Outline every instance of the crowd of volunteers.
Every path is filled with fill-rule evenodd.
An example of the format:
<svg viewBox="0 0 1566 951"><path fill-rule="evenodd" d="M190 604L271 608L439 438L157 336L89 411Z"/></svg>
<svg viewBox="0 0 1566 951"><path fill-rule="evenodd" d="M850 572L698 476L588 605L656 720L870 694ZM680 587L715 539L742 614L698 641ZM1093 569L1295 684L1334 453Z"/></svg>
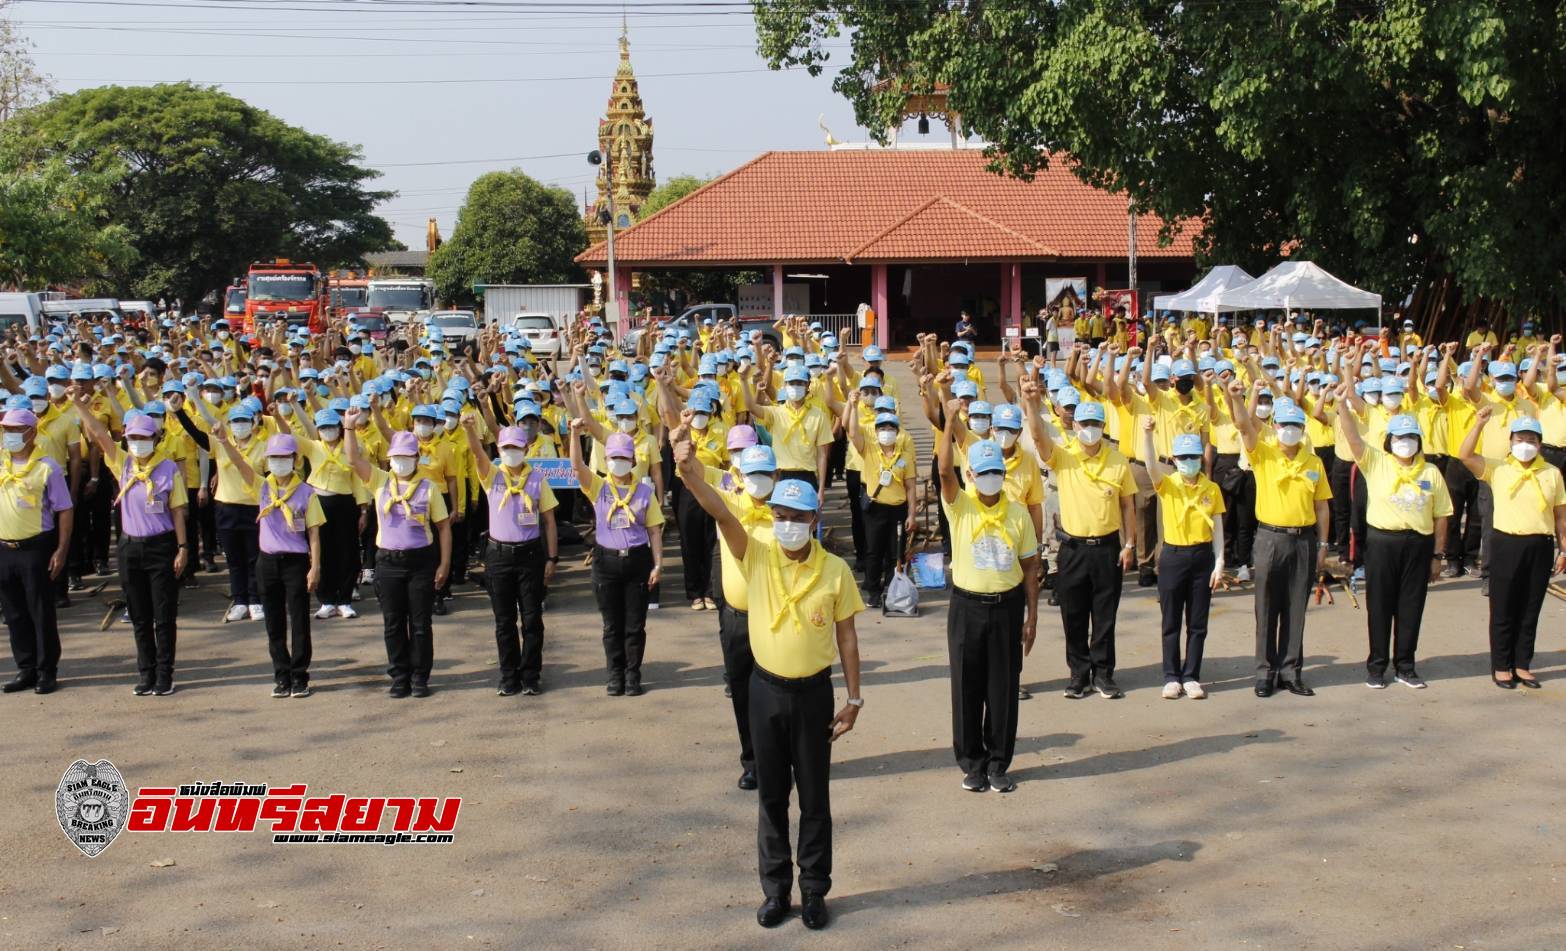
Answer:
<svg viewBox="0 0 1566 951"><path fill-rule="evenodd" d="M590 315L569 320L558 356L534 356L523 333L495 327L453 341L416 321L383 337L347 318L316 334L277 322L238 334L226 322L168 313L142 324L72 318L30 334L12 327L0 358L4 405L0 474L0 600L18 673L3 690L53 693L63 666L58 612L114 563L122 593L104 627L124 612L135 641L138 696L174 693L182 591L227 576L226 623L264 625L276 699L311 696L312 625L357 617L371 597L382 619L390 697L430 697L437 617L448 613L455 584L480 583L493 611L500 696L543 691L546 605L564 545L584 544L601 625L608 695L640 696L651 608L712 612L738 739L741 789L758 791L763 926L787 916L797 867L805 924L822 927L831 879L830 743L853 727L862 707L855 615L881 603L914 538L945 552L953 750L965 790L1009 792L1024 661L1036 644L1041 600L1059 610L1070 699L1124 696L1116 680L1116 622L1125 577L1158 592L1165 699L1204 699L1203 658L1214 592L1249 586L1254 603L1255 695L1313 694L1304 677L1307 602L1330 581L1365 593L1367 687L1426 687L1416 665L1427 590L1436 579L1475 574L1489 607L1490 678L1500 689L1541 688L1532 668L1540 609L1566 559L1566 350L1527 322L1508 340L1482 325L1459 341L1428 345L1407 321L1382 328L1290 315L1250 321L1192 315L1076 316L1066 346L1052 312L1036 354L1009 346L980 358L966 313L950 341L922 333L899 384L879 347L844 347L818 324L791 317L754 330L730 322L650 323L625 342ZM851 564L822 544L823 521L846 504ZM789 842L789 800L800 802L796 858ZM929 425L935 448L921 461L913 434ZM847 699L835 710L832 665L840 664ZM680 591L663 580L676 556Z"/></svg>

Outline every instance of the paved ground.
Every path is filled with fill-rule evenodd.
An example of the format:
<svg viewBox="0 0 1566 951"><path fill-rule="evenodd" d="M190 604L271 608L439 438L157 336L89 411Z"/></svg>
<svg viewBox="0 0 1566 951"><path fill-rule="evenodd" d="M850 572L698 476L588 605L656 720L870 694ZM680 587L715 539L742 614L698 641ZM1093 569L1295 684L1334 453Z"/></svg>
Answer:
<svg viewBox="0 0 1566 951"><path fill-rule="evenodd" d="M964 794L951 758L944 611L937 597L918 620L861 619L867 705L859 727L834 749L836 861L832 930L813 936L794 919L772 935L757 930L753 795L736 790L737 744L722 687L714 615L667 608L652 615L645 698L605 698L597 619L585 571L573 565L552 596L543 697L497 698L488 602L472 588L437 626L435 696L424 701L386 699L378 615L317 625L315 698L275 702L260 624L220 624L216 575L188 600L181 632L178 693L168 698L133 698L134 661L127 627L97 632L98 609L84 605L66 613L63 690L46 698L23 693L1 700L0 941L7 947L516 947L739 947L761 943L839 947L1566 948L1566 890L1563 602L1547 601L1538 664L1547 689L1503 694L1486 679L1485 603L1470 582L1440 584L1431 595L1421 666L1429 691L1361 687L1365 616L1344 601L1310 611L1307 676L1319 696L1258 700L1250 694L1250 595L1233 593L1217 600L1207 668L1211 700L1162 701L1153 595L1129 587L1120 617L1121 701L1066 701L1059 616L1047 610L1024 677L1038 695L1022 705L1015 794ZM456 844L438 847L282 847L263 834L125 834L99 859L82 858L57 828L51 799L62 770L76 757L112 759L136 786L207 780L309 784L313 791L464 796Z"/></svg>

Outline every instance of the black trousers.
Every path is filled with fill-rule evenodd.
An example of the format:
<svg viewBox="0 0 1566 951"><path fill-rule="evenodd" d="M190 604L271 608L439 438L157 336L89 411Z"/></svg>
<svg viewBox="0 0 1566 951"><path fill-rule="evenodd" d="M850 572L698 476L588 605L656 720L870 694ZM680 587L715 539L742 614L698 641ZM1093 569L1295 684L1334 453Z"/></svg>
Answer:
<svg viewBox="0 0 1566 951"><path fill-rule="evenodd" d="M643 545L627 550L623 556L616 550L595 546L592 575L596 598L603 621L603 641L608 671L612 680L621 680L629 674L639 677L646 643L645 625L649 595L647 584L653 561L650 547Z"/></svg>
<svg viewBox="0 0 1566 951"><path fill-rule="evenodd" d="M1217 454L1214 459L1213 479L1219 486L1225 502L1225 562L1236 567L1251 565L1256 528L1254 509L1255 491L1254 473L1240 468L1238 454Z"/></svg>
<svg viewBox="0 0 1566 951"><path fill-rule="evenodd" d="M1491 549L1494 535L1493 528L1494 496L1490 482L1480 480L1478 487L1477 509L1481 523L1480 530L1479 566L1481 577L1488 578L1491 574Z"/></svg>
<svg viewBox="0 0 1566 951"><path fill-rule="evenodd" d="M544 572L547 564L545 544L542 537L525 543L503 543L490 541L485 558L485 580L494 617L500 679L503 684L536 684L540 681L544 635L543 602L545 593Z"/></svg>
<svg viewBox="0 0 1566 951"><path fill-rule="evenodd" d="M690 491L686 489L682 481L676 480L674 487L675 517L679 529L685 596L687 600L713 597L714 578L712 553L717 541L716 523L701 507Z"/></svg>
<svg viewBox="0 0 1566 951"><path fill-rule="evenodd" d="M310 555L301 553L261 553L257 560L256 574L259 593L264 610L268 645L276 682L302 685L308 682L308 671L312 656L310 597L307 587Z"/></svg>
<svg viewBox="0 0 1566 951"><path fill-rule="evenodd" d="M1530 670L1534 653L1538 620L1553 567L1554 539L1547 535L1516 535L1495 531L1491 543L1490 621L1489 626L1492 671Z"/></svg>
<svg viewBox="0 0 1566 951"><path fill-rule="evenodd" d="M187 527L186 535L189 553L185 573L178 579L182 581L195 575L200 565L202 556L212 554L212 549L204 549L201 543L203 534L198 523L202 511L199 507L198 489L187 489L186 523Z"/></svg>
<svg viewBox="0 0 1566 951"><path fill-rule="evenodd" d="M259 555L258 506L215 502L218 537L225 555L230 582L230 597L235 604L260 604L254 566Z"/></svg>
<svg viewBox="0 0 1566 951"><path fill-rule="evenodd" d="M1200 681L1201 667L1207 633L1212 591L1211 576L1216 564L1211 544L1181 546L1164 543L1158 570L1159 599L1162 617L1163 674L1166 683ZM1185 633L1184 656L1182 661L1182 625Z"/></svg>
<svg viewBox="0 0 1566 951"><path fill-rule="evenodd" d="M322 604L345 605L351 602L359 568L358 520L360 508L351 494L318 496L326 521L320 528L321 577L317 594Z"/></svg>
<svg viewBox="0 0 1566 951"><path fill-rule="evenodd" d="M851 530L856 556L867 551L866 546L865 527L863 506L864 490L861 470L848 470L845 474L845 484L848 496L851 520ZM862 562L855 566L862 567Z"/></svg>
<svg viewBox="0 0 1566 951"><path fill-rule="evenodd" d="M845 433L837 432L828 453L827 478L827 487L831 486L835 479L843 478L845 473L847 446L847 439Z"/></svg>
<svg viewBox="0 0 1566 951"><path fill-rule="evenodd" d="M1344 560L1348 558L1353 533L1352 520L1354 462L1334 457L1333 464L1327 469L1329 481L1333 496L1329 503L1329 516L1331 523L1329 534L1332 545Z"/></svg>
<svg viewBox="0 0 1566 951"><path fill-rule="evenodd" d="M949 604L947 629L952 703L953 744L956 761L964 773L994 774L1008 771L1014 754L1017 729L1018 691L1023 656L1022 635L1027 601L1021 584L1000 595L973 595L956 588Z"/></svg>
<svg viewBox="0 0 1566 951"><path fill-rule="evenodd" d="M388 674L394 682L427 683L433 665L433 608L435 596L434 579L439 562L439 546L432 544L416 549L398 550L380 549L374 584L383 615L384 636L388 659Z"/></svg>
<svg viewBox="0 0 1566 951"><path fill-rule="evenodd" d="M201 549L205 560L213 560L220 549L217 538L215 503L210 500L205 506L199 505L199 488L191 490L189 506L196 515L199 530Z"/></svg>
<svg viewBox="0 0 1566 951"><path fill-rule="evenodd" d="M1286 682L1297 681L1303 666L1303 636L1307 604L1315 569L1317 536L1314 528L1307 528L1297 535L1274 531L1262 526L1258 533L1255 554L1255 603L1257 680L1269 680L1276 676Z"/></svg>
<svg viewBox="0 0 1566 951"><path fill-rule="evenodd" d="M465 549L466 537L466 522L465 517L461 520L455 517L450 518L451 546L451 569L445 583L437 594L443 599L450 597L452 585L457 577L457 567L459 563L459 553ZM442 497L448 512L456 514L452 495L443 492ZM464 559L461 563L465 574L466 563Z"/></svg>
<svg viewBox="0 0 1566 951"><path fill-rule="evenodd" d="M797 785L800 808L797 860L801 891L826 895L831 886L832 834L829 789L830 753L830 727L833 716L833 694L829 668L805 679L786 681L755 667L750 678L749 713L758 784L758 866L763 893L770 897L789 897L792 891L793 867L789 837L789 801Z"/></svg>
<svg viewBox="0 0 1566 951"><path fill-rule="evenodd" d="M1095 677L1113 676L1116 661L1114 635L1123 577L1119 562L1120 536L1116 533L1102 538L1098 544L1089 544L1067 535L1060 539L1056 586L1066 643L1066 656L1072 683L1085 686Z"/></svg>
<svg viewBox="0 0 1566 951"><path fill-rule="evenodd" d="M18 548L0 547L0 611L9 630L12 654L22 677L38 675L56 676L61 655L61 645L56 618L55 602L49 578L48 564L54 545L54 532L49 532L21 542Z"/></svg>
<svg viewBox="0 0 1566 951"><path fill-rule="evenodd" d="M1352 499L1351 529L1353 537L1353 555L1351 561L1353 567L1358 568L1365 564L1366 544L1368 532L1368 486L1357 465L1353 467L1351 489Z"/></svg>
<svg viewBox="0 0 1566 951"><path fill-rule="evenodd" d="M360 548L362 553L361 562L363 568L373 570L377 567L377 556L378 548L376 542L378 534L378 517L375 505L369 505L364 529L359 536Z"/></svg>
<svg viewBox="0 0 1566 951"><path fill-rule="evenodd" d="M1335 446L1317 446L1314 451L1323 464L1323 473L1330 483L1331 474L1336 460ZM1329 545L1337 544L1333 519L1334 504L1339 502L1335 492L1333 499L1329 500L1329 528L1328 539ZM1226 512L1225 519L1230 516Z"/></svg>
<svg viewBox="0 0 1566 951"><path fill-rule="evenodd" d="M139 678L144 683L171 683L175 659L179 584L172 568L178 549L175 533L171 531L156 536L140 537L121 534L118 547L118 564L119 574L132 625Z"/></svg>
<svg viewBox="0 0 1566 951"><path fill-rule="evenodd" d="M1478 507L1478 496L1481 483L1458 457L1448 457L1444 472L1454 511L1447 521L1446 561L1473 566L1478 565L1482 521Z"/></svg>
<svg viewBox="0 0 1566 951"><path fill-rule="evenodd" d="M1369 631L1368 673L1375 676L1385 675L1389 659L1388 654L1395 632L1395 651L1393 657L1397 674L1415 672L1415 657L1429 582L1429 574L1434 552L1434 536L1411 531L1385 531L1371 526L1367 534L1366 581L1366 603Z"/></svg>
<svg viewBox="0 0 1566 951"><path fill-rule="evenodd" d="M749 769L755 765L755 755L751 732L749 707L751 674L755 664L749 641L748 613L736 610L724 602L719 609L719 632L725 680L730 686L732 708L740 741L740 760L742 768Z"/></svg>
<svg viewBox="0 0 1566 951"><path fill-rule="evenodd" d="M899 529L907 518L907 503L892 505L870 501L864 512L864 542L857 550L865 552L863 579L863 592L880 595L885 589L902 554L899 543Z"/></svg>

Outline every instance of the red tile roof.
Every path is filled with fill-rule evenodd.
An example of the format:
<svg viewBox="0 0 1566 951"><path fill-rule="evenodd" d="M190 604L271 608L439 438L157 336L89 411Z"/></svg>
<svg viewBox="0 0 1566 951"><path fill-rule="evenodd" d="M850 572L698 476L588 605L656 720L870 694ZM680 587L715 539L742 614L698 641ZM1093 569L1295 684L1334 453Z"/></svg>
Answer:
<svg viewBox="0 0 1566 951"><path fill-rule="evenodd" d="M736 265L916 261L1029 260L1119 258L1125 256L1127 228L1125 198L1085 185L1058 162L1028 182L992 173L979 150L840 150L803 152L767 152L615 236L617 262L631 266ZM1145 214L1139 221L1139 256L1147 259L1190 258L1198 222L1188 221L1169 247L1157 247L1158 218ZM606 252L601 242L576 258L585 265L603 264Z"/></svg>

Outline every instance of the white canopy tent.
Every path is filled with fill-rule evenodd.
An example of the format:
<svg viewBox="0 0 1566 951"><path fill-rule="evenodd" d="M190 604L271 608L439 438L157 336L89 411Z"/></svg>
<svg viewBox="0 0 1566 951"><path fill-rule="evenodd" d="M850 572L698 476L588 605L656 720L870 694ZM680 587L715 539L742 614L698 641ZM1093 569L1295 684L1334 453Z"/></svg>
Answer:
<svg viewBox="0 0 1566 951"><path fill-rule="evenodd" d="M1380 295L1352 287L1309 261L1290 261L1279 264L1254 281L1222 292L1218 298L1219 305L1228 309L1249 310L1280 309L1286 310L1371 309L1380 310L1382 299Z"/></svg>
<svg viewBox="0 0 1566 951"><path fill-rule="evenodd" d="M1183 311L1215 314L1237 310L1242 308L1220 304L1219 299L1223 292L1253 281L1253 277L1238 266L1224 265L1214 267L1196 284L1186 291L1177 294L1157 296L1153 300L1153 310L1158 311Z"/></svg>

